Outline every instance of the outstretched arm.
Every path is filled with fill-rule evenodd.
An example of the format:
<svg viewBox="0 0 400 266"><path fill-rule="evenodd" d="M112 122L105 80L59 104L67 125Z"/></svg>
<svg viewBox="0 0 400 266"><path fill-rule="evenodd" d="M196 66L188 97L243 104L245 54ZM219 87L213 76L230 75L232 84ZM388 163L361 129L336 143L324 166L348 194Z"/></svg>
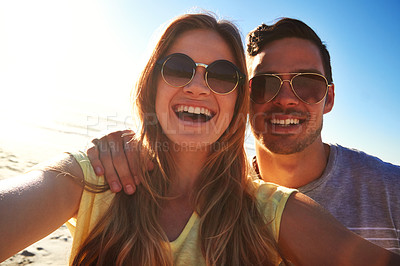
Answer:
<svg viewBox="0 0 400 266"><path fill-rule="evenodd" d="M282 216L279 241L279 245L285 257L297 265L400 265L400 256L375 245L368 241L353 233L346 228L314 201L301 193L295 193L289 198Z"/></svg>
<svg viewBox="0 0 400 266"><path fill-rule="evenodd" d="M70 218L77 214L82 191L82 187L79 183L79 179L84 178L81 169L73 157L66 154L37 170L33 170L23 175L14 178L4 179L0 183L0 262L11 256L27 246L39 240L58 228ZM60 171L68 173L60 174Z"/></svg>

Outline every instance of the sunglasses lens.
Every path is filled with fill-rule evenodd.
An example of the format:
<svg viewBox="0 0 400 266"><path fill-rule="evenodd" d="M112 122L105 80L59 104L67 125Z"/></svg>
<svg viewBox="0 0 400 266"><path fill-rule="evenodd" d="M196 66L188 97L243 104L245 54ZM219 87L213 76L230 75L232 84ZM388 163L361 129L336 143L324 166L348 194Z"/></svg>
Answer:
<svg viewBox="0 0 400 266"><path fill-rule="evenodd" d="M317 103L322 100L325 96L327 91L327 82L325 78L321 76L314 74L301 74L294 77L292 81L293 88L299 98L308 103Z"/></svg>
<svg viewBox="0 0 400 266"><path fill-rule="evenodd" d="M259 75L261 76L256 76L251 79L249 84L250 88L250 96L253 102L258 103L260 104L265 103L273 99L279 90L281 82L279 78L275 76L271 75Z"/></svg>
<svg viewBox="0 0 400 266"><path fill-rule="evenodd" d="M207 69L207 81L208 85L213 91L217 93L224 94L231 92L235 89L239 81L239 75L237 71L233 65L228 62L223 60L219 60L211 64Z"/></svg>
<svg viewBox="0 0 400 266"><path fill-rule="evenodd" d="M174 55L167 59L164 64L162 70L162 74L165 81L172 86L176 87L180 87L184 86L190 82L192 78L195 68L194 63L188 58L182 55Z"/></svg>

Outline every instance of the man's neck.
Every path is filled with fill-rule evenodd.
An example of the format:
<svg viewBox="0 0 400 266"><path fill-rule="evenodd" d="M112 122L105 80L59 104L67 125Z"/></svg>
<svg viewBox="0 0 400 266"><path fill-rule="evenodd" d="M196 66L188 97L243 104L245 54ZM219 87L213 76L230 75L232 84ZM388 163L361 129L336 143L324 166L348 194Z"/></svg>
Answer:
<svg viewBox="0 0 400 266"><path fill-rule="evenodd" d="M256 142L256 154L259 172L263 180L292 188L298 188L307 184L321 177L326 167L329 156L329 145L322 143L321 139L319 138L312 144L302 151L294 154L286 155L277 154L273 153L267 149L260 143Z"/></svg>

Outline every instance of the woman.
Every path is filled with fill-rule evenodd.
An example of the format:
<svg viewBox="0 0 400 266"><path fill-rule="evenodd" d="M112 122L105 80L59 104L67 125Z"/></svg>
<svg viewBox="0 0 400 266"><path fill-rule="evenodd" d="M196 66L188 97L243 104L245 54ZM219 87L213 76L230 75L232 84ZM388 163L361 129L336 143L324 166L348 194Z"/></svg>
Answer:
<svg viewBox="0 0 400 266"><path fill-rule="evenodd" d="M3 186L0 196L0 211L3 215L0 224L0 260L56 229L65 221L72 217L68 224L75 236L70 264L77 265L254 265L277 265L284 257L297 264L348 264L355 265L398 263L399 257L354 235L321 210L315 203L296 191L271 184L251 182L248 178L248 165L243 148L247 109L248 89L245 82L245 60L240 36L236 28L228 22L218 22L208 14L184 15L171 23L163 34L138 82L135 100L141 128L138 138L139 146L149 151L155 167L150 174L141 168L141 186L132 197L121 193L116 195L109 193L106 184L99 183L85 153L76 153L57 160ZM83 182L85 190L75 180ZM137 165L145 165L141 160Z"/></svg>

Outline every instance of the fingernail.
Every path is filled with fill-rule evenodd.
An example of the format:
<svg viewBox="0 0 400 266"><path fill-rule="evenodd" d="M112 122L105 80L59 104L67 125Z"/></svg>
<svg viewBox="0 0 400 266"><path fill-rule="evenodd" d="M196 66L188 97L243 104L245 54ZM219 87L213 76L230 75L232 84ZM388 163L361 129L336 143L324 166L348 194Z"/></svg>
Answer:
<svg viewBox="0 0 400 266"><path fill-rule="evenodd" d="M117 182L113 181L115 182L112 182L110 186L111 186L111 190L116 192L120 191L121 187L120 186Z"/></svg>
<svg viewBox="0 0 400 266"><path fill-rule="evenodd" d="M101 168L97 166L96 168L95 166L95 171L97 175L101 175L102 170L101 169Z"/></svg>
<svg viewBox="0 0 400 266"><path fill-rule="evenodd" d="M134 192L134 188L130 185L126 185L125 188L127 194L133 194Z"/></svg>

